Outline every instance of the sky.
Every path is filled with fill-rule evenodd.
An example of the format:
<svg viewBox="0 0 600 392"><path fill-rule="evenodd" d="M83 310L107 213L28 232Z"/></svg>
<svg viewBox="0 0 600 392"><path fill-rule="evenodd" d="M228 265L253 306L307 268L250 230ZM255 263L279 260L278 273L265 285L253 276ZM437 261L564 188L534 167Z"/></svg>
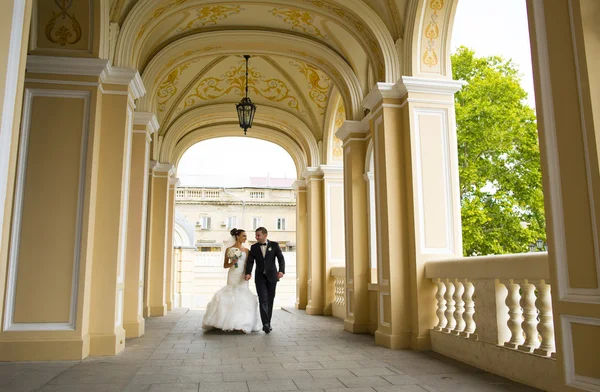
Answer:
<svg viewBox="0 0 600 392"><path fill-rule="evenodd" d="M178 174L183 186L240 186L248 183L248 177L273 177L296 178L296 168L289 154L282 148L275 144L249 137L228 137L204 141L191 147L183 156L178 167ZM525 0L502 0L501 2L489 0L459 0L451 43L452 51L462 45L472 48L478 56L500 55L515 62L522 73L522 85L529 95L528 102L530 106L535 107L531 60Z"/></svg>

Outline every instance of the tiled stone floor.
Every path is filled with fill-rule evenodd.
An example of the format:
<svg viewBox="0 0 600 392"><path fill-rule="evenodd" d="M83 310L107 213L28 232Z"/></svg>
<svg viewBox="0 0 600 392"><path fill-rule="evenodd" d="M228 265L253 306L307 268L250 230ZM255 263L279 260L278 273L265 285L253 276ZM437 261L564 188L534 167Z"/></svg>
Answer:
<svg viewBox="0 0 600 392"><path fill-rule="evenodd" d="M128 340L126 349L119 356L88 358L82 361L58 362L0 363L0 392L176 392L283 392L287 391L366 392L527 391L537 391L434 354L386 349L375 345L371 335L354 335L343 331L342 321L331 317L307 316L304 312L279 310L274 313L273 331L269 336L261 332L248 335L217 332L204 333L200 328L203 312L176 309L166 317L147 319L146 334L141 338Z"/></svg>

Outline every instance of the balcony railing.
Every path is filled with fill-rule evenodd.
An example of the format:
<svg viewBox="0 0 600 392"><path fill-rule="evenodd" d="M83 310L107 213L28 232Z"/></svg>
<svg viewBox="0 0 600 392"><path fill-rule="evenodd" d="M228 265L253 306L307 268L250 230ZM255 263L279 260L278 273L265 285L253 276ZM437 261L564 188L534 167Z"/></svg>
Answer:
<svg viewBox="0 0 600 392"><path fill-rule="evenodd" d="M346 292L345 288L346 276L345 267L335 267L331 269L331 276L335 279L334 288L334 300L332 304L332 312L333 316L339 318L344 319L346 316Z"/></svg>
<svg viewBox="0 0 600 392"><path fill-rule="evenodd" d="M431 332L432 350L492 372L544 389L554 382L547 374L556 374L554 357L555 345L547 252L463 258L426 263L426 278L430 279L437 285L437 323Z"/></svg>
<svg viewBox="0 0 600 392"><path fill-rule="evenodd" d="M181 201L186 200L212 200L219 199L221 195L221 190L193 189L182 188L184 189L176 189L176 199Z"/></svg>

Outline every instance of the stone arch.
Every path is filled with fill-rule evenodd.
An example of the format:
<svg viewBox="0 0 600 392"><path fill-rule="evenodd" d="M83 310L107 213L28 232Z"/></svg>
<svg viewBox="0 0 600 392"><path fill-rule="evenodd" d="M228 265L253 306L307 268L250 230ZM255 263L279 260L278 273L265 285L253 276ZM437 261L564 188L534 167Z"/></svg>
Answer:
<svg viewBox="0 0 600 392"><path fill-rule="evenodd" d="M261 106L261 110L255 118L253 127L248 131L250 136L258 133L263 138L278 137L279 144L291 154L297 168L320 165L319 148L311 130L297 117L280 109L265 106ZM174 152L189 132L208 132L216 126L224 126L223 132L228 136L239 136L243 132L239 129L237 115L230 104L218 104L199 107L186 113L179 118L166 130L160 149L158 157L161 162L170 162L174 163L180 159ZM296 157L292 154L291 150L296 151Z"/></svg>
<svg viewBox="0 0 600 392"><path fill-rule="evenodd" d="M334 135L346 119L346 112L344 103L338 91L334 91L331 96L328 112L326 119L323 140L323 160L326 165L343 165L342 141Z"/></svg>
<svg viewBox="0 0 600 392"><path fill-rule="evenodd" d="M176 146L171 155L171 162L177 167L180 160L184 153L193 145L206 140L224 137L240 136L240 131L236 124L221 124L210 126L205 129L200 129L187 133ZM274 134L277 130L265 126L255 125L248 131L252 131L250 137L274 143L280 146L289 153L296 167L296 174L299 179L302 172L306 169L307 165L306 159L300 147L287 135L282 132Z"/></svg>
<svg viewBox="0 0 600 392"><path fill-rule="evenodd" d="M450 59L451 51L451 36L458 0L409 0L407 11L406 35L404 45L403 75L421 77L452 79L452 72Z"/></svg>

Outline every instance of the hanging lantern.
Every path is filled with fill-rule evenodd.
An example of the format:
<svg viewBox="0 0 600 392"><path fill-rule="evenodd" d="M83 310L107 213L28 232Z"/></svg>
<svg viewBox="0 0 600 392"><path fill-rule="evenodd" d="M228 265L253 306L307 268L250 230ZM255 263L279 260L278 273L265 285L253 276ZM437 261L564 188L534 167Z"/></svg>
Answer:
<svg viewBox="0 0 600 392"><path fill-rule="evenodd" d="M244 135L246 135L247 129L252 127L253 120L256 110L256 105L252 102L248 96L248 59L251 57L248 55L243 55L246 60L246 75L245 84L246 82L245 90L246 96L239 102L241 103L236 104L236 108L238 115L240 127L244 130Z"/></svg>

